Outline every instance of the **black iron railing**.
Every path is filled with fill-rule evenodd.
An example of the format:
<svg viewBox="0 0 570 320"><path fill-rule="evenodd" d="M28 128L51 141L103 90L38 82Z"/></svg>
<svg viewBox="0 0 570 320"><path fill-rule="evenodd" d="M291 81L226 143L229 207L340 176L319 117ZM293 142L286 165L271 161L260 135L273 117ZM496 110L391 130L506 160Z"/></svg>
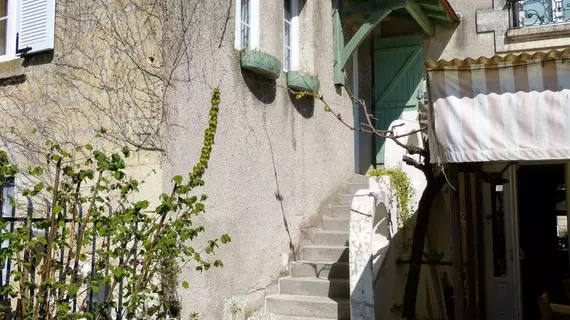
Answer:
<svg viewBox="0 0 570 320"><path fill-rule="evenodd" d="M509 0L508 3L510 11L510 24L511 28L521 28L526 27L546 25L566 23L570 22L570 0Z"/></svg>
<svg viewBox="0 0 570 320"><path fill-rule="evenodd" d="M4 230L0 229L0 232L14 232L18 226L28 223L40 224L49 221L51 213L51 204L45 200L45 210L40 210L39 217L36 213L32 199L28 197L26 206L18 214L15 205L8 205L4 208L0 208L0 219L8 223L8 227ZM70 302L72 312L85 311L91 313L100 308L99 304L109 293L107 285L100 284L96 293L89 281L83 294L75 296ZM120 281L117 288L112 292L113 306L103 313L103 319L122 320L125 316L125 310L123 302L125 296L124 283ZM111 249L109 235L105 239L93 237L91 252L86 259L91 264L88 269L89 275L84 275L95 280L97 252L102 244L108 253ZM14 267L15 262L11 257L4 261L0 261L0 287L9 285L13 277L10 272ZM62 222L61 234L64 235L68 225L81 220L84 213L84 208L78 204L78 220L69 219L68 209L64 208L58 221ZM12 314L10 296L0 294L0 320L12 319ZM129 254L119 256L119 265L132 264L136 259L138 238L129 244ZM49 231L49 225L45 223L48 229L32 228L32 237L48 237ZM32 263L30 273L32 282L40 281L36 277L36 265ZM115 210L124 211L125 207L121 203L115 209L109 204L107 204L109 216ZM60 263L62 266L67 255L66 249L62 247L59 253ZM31 286L29 296L33 298L36 294L35 289L39 284L35 287ZM8 241L0 242L0 249L10 245ZM137 232L140 226L136 221L132 232ZM72 268L81 271L82 267L76 263ZM92 224L94 229L98 220L93 220ZM62 283L63 274L60 270L59 276ZM107 265L110 259L107 255Z"/></svg>

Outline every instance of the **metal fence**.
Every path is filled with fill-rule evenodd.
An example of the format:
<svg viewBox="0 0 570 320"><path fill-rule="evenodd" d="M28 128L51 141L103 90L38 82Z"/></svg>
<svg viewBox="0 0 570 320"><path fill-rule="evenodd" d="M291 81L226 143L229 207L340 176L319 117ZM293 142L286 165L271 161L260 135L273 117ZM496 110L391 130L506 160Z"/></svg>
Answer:
<svg viewBox="0 0 570 320"><path fill-rule="evenodd" d="M508 0L510 12L510 28L519 28L546 25L566 23L570 22L570 0Z"/></svg>
<svg viewBox="0 0 570 320"><path fill-rule="evenodd" d="M42 225L46 228L32 227L31 237L46 237L47 241L49 234L49 222L52 212L50 201L45 200L45 210L42 208L39 218L34 210L34 205L30 197L26 198L26 204L19 210L7 200L10 193L9 188L14 186L7 183L4 187L3 194L2 219L8 223L8 227L0 232L14 232L21 225L35 226ZM107 297L109 290L107 285L99 285L96 293L91 282L94 278L96 273L96 267L97 249L101 249L101 243L105 246L108 253L110 249L110 235L102 239L93 237L88 272L89 282L85 289L85 295L78 295L70 301L72 312L84 311L93 312L98 309L98 304ZM121 319L125 318L124 295L124 283L120 280L112 295L114 302L114 306L105 311L104 319ZM14 267L13 257L0 262L2 269L0 276L0 287L8 285L13 280L10 274ZM119 265L129 264L133 262L138 248L138 241L135 237L128 251L128 255L119 256ZM61 229L61 236L65 236L65 229L69 227L69 223L74 223L73 219L68 217L68 211L66 207L58 214L57 221L65 221ZM78 220L74 222L81 228L84 210L81 205L77 205ZM37 265L32 263L30 271L31 281L39 285L36 275ZM8 306L12 305L10 296L0 295L0 305ZM61 248L59 254L59 261L62 266L66 257L65 248ZM64 271L60 269L58 277L60 282L66 281ZM76 261L72 267L80 273L82 266ZM31 286L29 294L32 300L32 305L36 289ZM115 211L110 204L106 204L109 216ZM0 246L4 248L11 244L5 240ZM135 223L133 232L137 232L139 227L138 221ZM124 211L125 207L120 203L116 209ZM3 319L12 319L8 311ZM92 228L98 222L93 219ZM107 264L109 264L109 256L107 255ZM59 292L58 296L63 293Z"/></svg>

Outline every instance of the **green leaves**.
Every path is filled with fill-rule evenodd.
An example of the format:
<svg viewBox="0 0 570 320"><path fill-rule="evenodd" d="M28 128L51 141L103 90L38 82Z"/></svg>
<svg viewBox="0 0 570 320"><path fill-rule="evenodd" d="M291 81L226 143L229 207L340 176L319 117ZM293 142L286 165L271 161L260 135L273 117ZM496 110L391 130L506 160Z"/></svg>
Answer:
<svg viewBox="0 0 570 320"><path fill-rule="evenodd" d="M8 247L0 248L0 260L11 257L14 265L11 272L12 286L0 287L0 294L19 296L23 293L30 294L38 305L49 305L49 309L36 311L52 319L69 317L93 319L95 313L73 313L69 308L69 300L89 293L100 294L112 287L117 290L118 282L122 283L125 293L123 297L124 307L135 319L143 317L138 312L143 304L158 315L169 306L174 306L176 302L162 299L167 290L176 290L179 284L186 289L190 287L187 281L178 281L182 266L194 264L197 271L205 271L213 267L223 267L222 261L214 258L217 248L232 241L227 233L218 239L198 239L204 232L204 226L195 224L194 217L206 211L207 194L198 194L194 188L205 185L203 176L208 167L216 135L221 93L216 88L212 95L208 125L204 132L200 158L189 172L171 177L175 186L170 192L159 195L156 206L150 207L158 197L152 195L146 198L137 192L144 181L129 177L126 159L133 153L126 146L112 152L98 147L110 145L96 141L82 145L69 146L49 140L45 140L45 165L27 167L27 175L32 179L23 194L31 198L34 205L33 220L17 224L16 231L0 233L0 242L9 243ZM18 167L11 164L7 153L0 150L0 183L18 173ZM40 317L28 300L21 303L31 311L30 319ZM111 307L117 302L114 296L109 301L102 301L100 306ZM96 266L86 276L80 272L83 266ZM47 206L51 207L51 219L45 219ZM8 228L8 223L0 219L0 229ZM105 129L100 129L98 136L108 133ZM64 252L65 256L60 260L59 252ZM207 244L194 248L195 243ZM93 242L95 254L91 252ZM14 202L17 207L23 204ZM54 180L57 171L58 180Z"/></svg>
<svg viewBox="0 0 570 320"><path fill-rule="evenodd" d="M182 176L178 175L174 177L173 177L172 181L179 185L182 184L182 178L183 180Z"/></svg>
<svg viewBox="0 0 570 320"><path fill-rule="evenodd" d="M114 274L115 280L120 281L122 280L124 275L126 274L125 269L121 266L117 266L119 267L116 267L113 274Z"/></svg>
<svg viewBox="0 0 570 320"><path fill-rule="evenodd" d="M72 297L78 296L77 295L79 289L79 285L75 283L71 283L69 289L69 295Z"/></svg>
<svg viewBox="0 0 570 320"><path fill-rule="evenodd" d="M130 154L130 150L128 146L124 146L122 149L122 153L124 154L125 158L129 158Z"/></svg>
<svg viewBox="0 0 570 320"><path fill-rule="evenodd" d="M62 206L58 205L54 207L53 206L52 213L56 215L62 212L63 208Z"/></svg>
<svg viewBox="0 0 570 320"><path fill-rule="evenodd" d="M221 240L222 244L227 244L231 242L231 239L229 235L228 234L224 234L223 236L222 234Z"/></svg>

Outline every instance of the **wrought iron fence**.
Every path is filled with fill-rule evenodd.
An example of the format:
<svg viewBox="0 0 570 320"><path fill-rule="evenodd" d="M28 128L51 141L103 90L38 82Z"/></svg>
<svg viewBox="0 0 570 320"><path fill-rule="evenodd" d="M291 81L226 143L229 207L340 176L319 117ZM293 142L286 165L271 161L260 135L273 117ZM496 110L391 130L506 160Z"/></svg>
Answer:
<svg viewBox="0 0 570 320"><path fill-rule="evenodd" d="M42 209L39 217L35 211L33 201L28 196L27 203L22 210L18 210L14 205L3 205L1 219L8 223L8 227L0 232L9 232L14 233L18 226L33 226L30 237L48 237L49 231L49 221L52 213L50 201L45 200L45 210ZM91 247L91 255L86 263L90 264L87 270L89 282L85 289L85 294L76 296L70 300L72 312L85 311L91 313L102 308L98 304L108 296L109 288L105 285L92 285L91 282L94 278L96 273L96 264L97 250L103 248L109 252L111 248L109 235L103 239L93 237ZM124 283L120 281L118 286L111 295L114 301L111 307L105 305L102 319L115 319L119 320L125 318L124 293ZM57 221L63 222L61 236L65 236L65 230L72 222L81 225L84 212L82 205L77 206L78 220L68 219L68 210L64 207L62 212L58 214ZM13 258L7 258L6 261L0 261L1 272L0 277L0 287L9 285L12 280L11 272L14 267ZM11 298L7 295L0 295L0 319L13 319ZM139 240L135 239L128 249L128 255L119 256L119 265L132 264L135 260ZM30 271L31 281L36 283L39 288L39 279L36 279L36 270L42 264L32 263ZM114 210L110 204L107 204L109 217L116 210L124 211L125 207L120 203ZM59 261L63 266L64 260L67 256L64 248L60 248ZM30 287L29 295L33 306L36 287ZM73 265L73 270L86 269L77 262ZM60 270L58 276L60 281L64 281L64 271ZM7 241L0 243L0 248L5 248L11 244ZM139 225L137 221L134 226L133 233L138 232ZM91 224L95 227L97 220L92 220ZM92 286L96 286L100 290L94 290ZM109 258L107 254L107 264L109 264Z"/></svg>
<svg viewBox="0 0 570 320"><path fill-rule="evenodd" d="M546 25L566 23L570 22L570 0L510 0L508 1L510 12L510 28L521 28L526 27Z"/></svg>

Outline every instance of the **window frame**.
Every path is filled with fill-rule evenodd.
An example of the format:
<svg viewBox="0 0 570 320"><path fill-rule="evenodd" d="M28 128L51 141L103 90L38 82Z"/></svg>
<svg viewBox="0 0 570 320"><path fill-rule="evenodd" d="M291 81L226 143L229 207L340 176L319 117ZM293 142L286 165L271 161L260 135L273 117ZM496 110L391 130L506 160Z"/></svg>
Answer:
<svg viewBox="0 0 570 320"><path fill-rule="evenodd" d="M290 11L291 17L290 21L287 20L285 14L285 5L282 6L283 10L283 69L285 72L292 71L298 71L299 67L299 45L300 41L299 18L299 0L290 0ZM285 34L285 24L289 24L289 46L291 51L289 57L289 61L286 61L286 47L287 49ZM289 68L286 67L288 62Z"/></svg>
<svg viewBox="0 0 570 320"><path fill-rule="evenodd" d="M6 24L5 47L6 53L0 56L0 62L4 62L18 58L16 51L17 50L16 37L20 20L19 0L7 0L8 5L6 9L6 15L7 22Z"/></svg>
<svg viewBox="0 0 570 320"><path fill-rule="evenodd" d="M259 49L259 0L236 0L235 27L235 47L237 50L248 49ZM246 48L241 42L242 36L241 27L243 22L241 18L241 9L243 1L249 1L249 21L246 23L249 27L249 42Z"/></svg>

